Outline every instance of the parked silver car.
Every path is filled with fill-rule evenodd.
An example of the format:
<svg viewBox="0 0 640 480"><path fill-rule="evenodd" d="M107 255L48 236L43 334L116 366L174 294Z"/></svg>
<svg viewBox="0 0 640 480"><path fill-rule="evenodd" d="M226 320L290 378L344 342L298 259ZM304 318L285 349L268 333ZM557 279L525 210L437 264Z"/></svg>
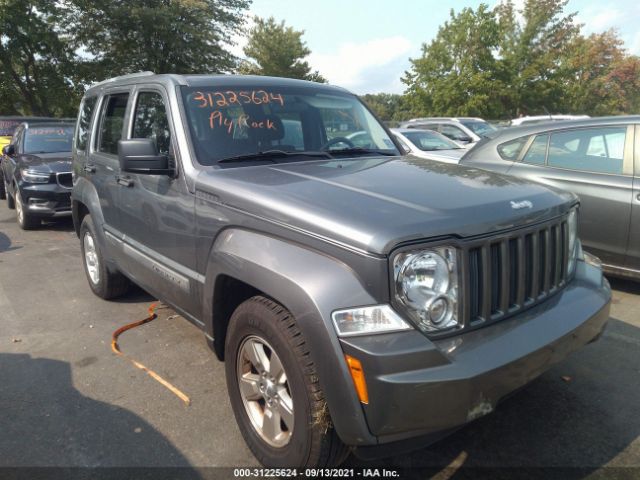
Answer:
<svg viewBox="0 0 640 480"><path fill-rule="evenodd" d="M466 151L464 147L441 134L430 130L408 129L391 129L391 131L403 148L410 154L417 157L450 163L458 163L460 159Z"/></svg>
<svg viewBox="0 0 640 480"><path fill-rule="evenodd" d="M500 131L491 139L487 139L465 154L460 163L531 179L578 194L581 201L579 233L586 250L600 257L609 273L640 279L640 116L619 116L573 121L567 121L512 128Z"/></svg>
<svg viewBox="0 0 640 480"><path fill-rule="evenodd" d="M468 148L470 148L486 136L495 132L496 128L481 118L469 117L430 117L426 118L416 118L400 124L400 128L419 129L423 129L436 131Z"/></svg>

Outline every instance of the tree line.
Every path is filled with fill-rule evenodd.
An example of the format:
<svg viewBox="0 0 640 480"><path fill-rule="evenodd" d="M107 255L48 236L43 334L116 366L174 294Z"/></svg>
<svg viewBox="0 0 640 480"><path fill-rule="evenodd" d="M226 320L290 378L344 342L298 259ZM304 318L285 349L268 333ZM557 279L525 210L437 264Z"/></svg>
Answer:
<svg viewBox="0 0 640 480"><path fill-rule="evenodd" d="M248 28L250 0L0 0L0 115L23 114L54 116L74 116L83 92L91 83L118 75L148 70L158 73L235 73L282 76L323 82L327 81L304 60L311 52L302 38L304 33L272 18L256 18ZM382 93L362 97L383 120L398 121L417 116L479 116L491 119L505 119L525 115L552 113L575 113L595 115L637 113L640 108L640 57L628 54L615 30L585 35L574 13L564 13L568 0L527 0L519 11L511 0L504 0L492 9L487 4L451 12L448 20L439 29L434 39L422 45L421 55L410 60L411 66L402 78L407 90L401 95ZM248 36L243 60L230 52L237 35Z"/></svg>
<svg viewBox="0 0 640 480"><path fill-rule="evenodd" d="M432 41L422 45L421 56L410 60L411 66L402 79L407 88L404 95L376 94L363 97L383 120L401 120L418 116L476 116L491 119L507 119L525 115L556 113L588 114L593 116L640 113L640 58L625 51L622 41L614 30L584 35L576 19L577 13L564 13L568 0L526 0L521 10L516 9L512 0L504 0L494 8L482 3L477 9L466 8L457 13L453 10Z"/></svg>
<svg viewBox="0 0 640 480"><path fill-rule="evenodd" d="M274 20L256 18L251 29L246 28L250 0L0 0L0 115L19 114L53 116L74 116L84 91L91 83L115 76L147 70L157 73L246 73L283 76L320 81L325 80L303 60L310 52L302 38L303 33ZM244 50L247 59L241 59L230 52L237 35L248 35L249 40Z"/></svg>

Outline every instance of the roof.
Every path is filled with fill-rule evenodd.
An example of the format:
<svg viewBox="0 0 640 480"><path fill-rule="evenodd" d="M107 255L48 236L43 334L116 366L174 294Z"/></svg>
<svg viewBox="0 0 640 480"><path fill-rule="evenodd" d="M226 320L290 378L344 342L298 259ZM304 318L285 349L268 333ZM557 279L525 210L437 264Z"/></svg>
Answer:
<svg viewBox="0 0 640 480"><path fill-rule="evenodd" d="M59 127L63 126L75 127L75 120L73 121L64 121L51 122L53 121L45 122L22 122L29 128L30 124L39 128L48 127Z"/></svg>
<svg viewBox="0 0 640 480"><path fill-rule="evenodd" d="M492 139L497 139L506 140L552 130L562 130L572 128L595 126L617 125L633 123L640 123L640 115L625 115L621 116L597 117L576 120L552 121L519 126L515 126L498 130L494 133L488 136Z"/></svg>
<svg viewBox="0 0 640 480"><path fill-rule="evenodd" d="M418 129L400 128L392 128L391 131L395 133L405 134L406 133L427 132L431 132L433 131L427 129L421 130L423 129L416 130ZM436 133L438 132L433 132Z"/></svg>
<svg viewBox="0 0 640 480"><path fill-rule="evenodd" d="M435 121L451 121L455 122L466 121L480 121L484 122L485 120L481 118L477 117L423 117L411 119L404 123L415 123Z"/></svg>
<svg viewBox="0 0 640 480"><path fill-rule="evenodd" d="M232 85L251 87L259 86L267 88L272 87L311 87L335 92L348 93L348 91L340 87L308 81L288 78L250 75L212 74L192 75L164 74L155 74L151 72L141 72L112 78L93 85L87 90L87 94L92 93L114 86L133 85L143 83L151 83L160 84L170 88L176 86L228 86Z"/></svg>

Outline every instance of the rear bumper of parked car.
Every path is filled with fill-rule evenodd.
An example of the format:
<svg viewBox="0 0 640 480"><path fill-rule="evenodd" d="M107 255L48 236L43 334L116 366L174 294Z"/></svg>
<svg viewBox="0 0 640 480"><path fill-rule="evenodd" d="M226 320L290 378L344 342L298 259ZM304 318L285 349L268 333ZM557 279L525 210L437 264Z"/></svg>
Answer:
<svg viewBox="0 0 640 480"><path fill-rule="evenodd" d="M352 337L341 340L343 351L361 361L369 394L369 403L362 406L369 429L379 444L388 444L418 437L434 439L492 411L500 400L528 383L574 351L597 338L602 332L608 319L611 294L609 285L599 269L580 261L577 266L575 279L565 288L547 301L518 315L487 327L445 339L430 341L416 331L364 337ZM389 451L390 444L375 452L375 456ZM360 451L366 456L366 447Z"/></svg>
<svg viewBox="0 0 640 480"><path fill-rule="evenodd" d="M47 218L54 218L71 216L71 189L62 186L56 183L42 184L29 184L23 183L19 186L23 204L27 212L31 215Z"/></svg>

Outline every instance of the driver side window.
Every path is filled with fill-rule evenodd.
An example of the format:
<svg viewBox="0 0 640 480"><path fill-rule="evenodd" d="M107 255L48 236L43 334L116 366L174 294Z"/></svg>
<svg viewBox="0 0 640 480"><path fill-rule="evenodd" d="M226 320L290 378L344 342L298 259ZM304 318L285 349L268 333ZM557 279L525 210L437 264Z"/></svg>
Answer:
<svg viewBox="0 0 640 480"><path fill-rule="evenodd" d="M158 92L140 92L137 99L133 125L132 138L144 138L153 139L157 147L160 154L169 155L171 136L168 119L162 95Z"/></svg>

